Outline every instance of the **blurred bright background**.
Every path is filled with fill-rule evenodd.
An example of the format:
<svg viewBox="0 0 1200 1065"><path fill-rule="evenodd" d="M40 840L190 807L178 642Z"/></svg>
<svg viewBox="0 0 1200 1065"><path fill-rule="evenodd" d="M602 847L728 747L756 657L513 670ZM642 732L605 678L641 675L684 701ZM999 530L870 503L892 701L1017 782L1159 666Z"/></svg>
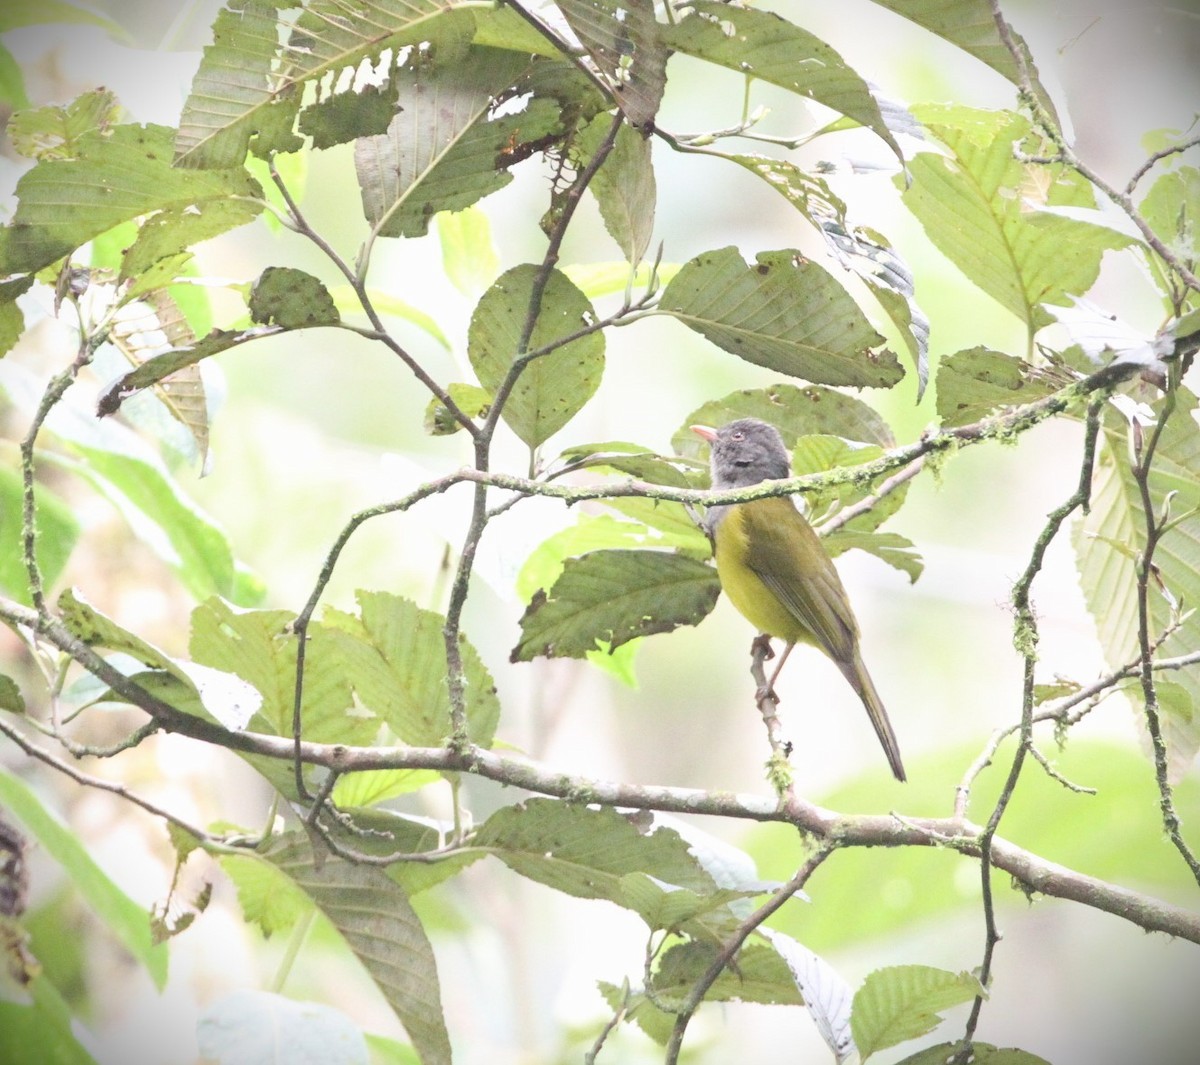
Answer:
<svg viewBox="0 0 1200 1065"><path fill-rule="evenodd" d="M1064 420L1025 434L1016 446L971 448L917 481L890 528L913 539L927 566L918 583L856 551L838 561L864 631L864 650L901 740L912 784L894 785L854 694L821 656L798 650L779 685L799 792L835 809L949 815L957 781L993 730L1019 717L1021 664L1011 645L1010 589L1048 512L1075 488L1080 426ZM217 358L225 399L212 428L212 474L179 473L188 492L228 531L236 555L265 580L269 606L300 609L334 536L354 510L392 498L469 460L466 439L424 434L425 393L388 351L343 333L319 329L261 342ZM648 639L637 653L635 688L581 662L506 664L522 607L511 584L529 549L577 516L550 501L524 501L489 527L464 625L497 680L504 709L499 738L562 771L635 782L766 793L764 737L747 671L750 630L726 601L699 627ZM417 903L435 942L450 1030L462 1065L527 1065L578 1060L606 1015L594 981L640 980L644 926L609 904L564 899L487 860ZM978 1038L1035 1052L1057 1065L1196 1061L1200 954L1099 912L1046 900L1031 904L998 878L1003 936ZM1200 11L1193 0L1172 4L1010 0L1004 10L1027 41L1085 160L1121 187L1146 154L1140 138L1159 127L1189 128L1200 104ZM33 854L33 901L62 956L42 959L86 983L98 1059L106 1065L174 1065L195 1060L195 1016L224 992L268 985L284 946L243 926L232 890L215 866L194 858L187 879L216 878L215 905L171 946L171 982L159 998L70 896L51 860ZM781 925L822 954L855 986L880 965L916 962L957 970L977 967L984 943L976 865L932 850L929 854L839 853L809 884L813 904L789 903ZM1195 907L1195 887L1157 829L1152 775L1130 707L1115 696L1086 720L1056 764L1100 796L1072 795L1041 778L1015 807L1001 834L1078 848L1080 833L1102 833L1084 870ZM114 89L132 121L176 123L218 3L94 2L128 32L122 43L92 25L35 27L6 35L35 103L64 102L99 84ZM632 440L661 450L700 403L778 379L720 351L669 319L650 319L609 334L605 378L595 400L545 450L601 440ZM934 324L931 359L979 344L1023 354L1023 328L936 253L900 204L886 153L865 135L841 134L799 154L799 163L836 162L833 187L850 204L852 220L884 232L914 269L919 303ZM776 9L825 39L889 98L1013 108L1015 89L986 68L865 0L821 5L783 0ZM735 243L744 255L793 245L820 257L820 243L781 199L747 173L655 146L663 261L680 263L702 249ZM190 598L109 507L77 486L84 536L67 576L103 611L172 651L185 652ZM433 609L445 609L445 553L460 544L469 492L463 488L363 528L343 557L325 602L348 607L357 587L393 590ZM114 776L190 820L259 826L269 804L265 786L236 758L166 735L92 772ZM129 895L148 906L166 897L173 861L163 828L133 808L39 772L32 779ZM377 248L371 284L430 313L453 342L451 354L400 319L394 333L440 381L471 380L464 341L471 305L443 278L437 235ZM827 1060L824 1046L801 1010L708 1006L694 1024L692 1062L783 1062ZM1033 593L1041 624L1041 678L1093 679L1103 667L1065 536L1055 543ZM285 991L336 1005L369 1030L401 1035L385 1004L355 964L311 939ZM301 203L313 226L350 258L365 233L349 148L313 155ZM337 282L310 244L259 223L200 248L201 273L243 283L271 264L295 265ZM547 178L528 163L509 187L485 201L503 268L540 257ZM742 84L693 79L677 58L660 127L695 132L737 121ZM1092 300L1147 332L1161 324L1155 296L1130 257L1110 256ZM788 878L801 852L793 833L706 820L698 826L751 851L765 877ZM914 373L892 392L863 393L907 442L936 420L930 394L917 406ZM620 257L589 200L565 247L563 262L606 262ZM73 356L72 337L48 324L11 356L48 377ZM794 99L760 85L754 99L772 106L767 131L796 134L821 124ZM478 818L520 796L470 780L467 800ZM973 816L985 818L1010 746L979 783ZM610 1061L640 1062L662 1057L631 1035L610 1048ZM403 808L445 817L446 789L428 788ZM1200 806L1194 772L1178 794L1194 842ZM524 447L503 439L495 467L525 472ZM212 290L217 325L240 312L228 293ZM25 163L9 153L0 162L6 196ZM1120 849L1125 842L1157 857L1133 870ZM954 1038L966 1013L958 1009L938 1038ZM930 898L913 897L914 869Z"/></svg>

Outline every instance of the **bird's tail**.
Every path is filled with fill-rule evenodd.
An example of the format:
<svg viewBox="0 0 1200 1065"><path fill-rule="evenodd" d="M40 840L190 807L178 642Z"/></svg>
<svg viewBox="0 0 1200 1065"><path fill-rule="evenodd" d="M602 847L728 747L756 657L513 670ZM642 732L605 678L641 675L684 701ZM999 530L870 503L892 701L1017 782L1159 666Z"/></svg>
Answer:
<svg viewBox="0 0 1200 1065"><path fill-rule="evenodd" d="M850 660L837 663L843 674L860 697L868 713L872 725L882 745L894 776L900 781L906 781L906 776L901 759L898 742L883 705L858 650L855 646L853 656Z"/></svg>

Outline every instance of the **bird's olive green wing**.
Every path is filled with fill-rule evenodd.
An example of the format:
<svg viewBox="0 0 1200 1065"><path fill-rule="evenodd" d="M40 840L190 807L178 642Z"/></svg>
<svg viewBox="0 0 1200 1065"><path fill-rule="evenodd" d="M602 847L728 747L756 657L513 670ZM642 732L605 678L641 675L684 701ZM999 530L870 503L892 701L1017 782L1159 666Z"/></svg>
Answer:
<svg viewBox="0 0 1200 1065"><path fill-rule="evenodd" d="M811 633L814 643L835 661L847 661L853 656L858 630L847 596L833 563L817 535L789 498L768 498L743 505L750 566L800 623Z"/></svg>

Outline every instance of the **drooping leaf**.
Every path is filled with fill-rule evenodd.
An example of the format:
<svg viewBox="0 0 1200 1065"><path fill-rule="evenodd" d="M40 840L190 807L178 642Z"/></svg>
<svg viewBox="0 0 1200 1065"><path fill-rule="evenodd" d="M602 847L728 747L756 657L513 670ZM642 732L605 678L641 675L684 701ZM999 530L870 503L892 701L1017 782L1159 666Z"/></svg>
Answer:
<svg viewBox="0 0 1200 1065"><path fill-rule="evenodd" d="M565 562L564 570L548 594L536 594L521 620L522 637L510 656L512 661L528 661L535 657L581 657L601 643L614 648L636 637L669 631L683 624L696 624L711 611L720 589L715 570L708 564L677 553L648 550L594 551Z"/></svg>
<svg viewBox="0 0 1200 1065"><path fill-rule="evenodd" d="M741 390L703 405L689 414L672 438L671 444L680 455L707 460L707 446L689 427L696 424L717 428L740 418L751 417L768 422L778 429L787 447L792 447L800 436L827 435L889 448L895 445L895 439L888 425L875 410L857 398L835 390L817 386L799 387L788 384L777 384L766 388Z"/></svg>
<svg viewBox="0 0 1200 1065"><path fill-rule="evenodd" d="M0 467L0 590L26 605L31 603L30 579L23 554L23 524L24 486L20 474L6 467ZM37 508L35 517L36 557L45 587L51 588L62 572L78 538L80 527L71 507L44 484L37 487Z"/></svg>
<svg viewBox="0 0 1200 1065"><path fill-rule="evenodd" d="M847 291L819 266L792 250L759 253L756 264L748 267L734 247L704 253L687 263L663 292L657 312L672 315L726 351L772 370L823 384L889 387L901 379L904 374L893 353L882 348L883 339L871 326Z"/></svg>
<svg viewBox="0 0 1200 1065"><path fill-rule="evenodd" d="M653 232L657 192L651 157L651 140L627 125L622 125L618 130L612 150L591 181L589 189L597 199L606 229L619 246L630 264L636 266L644 257ZM583 165L591 158L612 123L609 117L603 114L582 130L575 144Z"/></svg>
<svg viewBox="0 0 1200 1065"><path fill-rule="evenodd" d="M905 17L974 56L1016 85L1021 83L1020 66L999 34L989 0L874 0L878 4ZM1024 39L1010 29L1015 43L1020 51L1038 100L1051 116L1057 118L1053 101L1038 79L1037 70Z"/></svg>
<svg viewBox="0 0 1200 1065"><path fill-rule="evenodd" d="M73 886L112 935L146 971L160 992L166 983L168 955L165 946L152 943L149 922L144 909L127 896L96 863L78 837L55 818L22 780L0 768L0 806L18 818L30 836L36 839L42 850L61 866Z"/></svg>
<svg viewBox="0 0 1200 1065"><path fill-rule="evenodd" d="M982 347L978 347L948 355L940 361L937 376L937 406L939 416L945 426L957 426L971 423L1001 408L1030 402L1049 394L1066 382L1053 380L1052 376L1021 359Z"/></svg>
<svg viewBox="0 0 1200 1065"><path fill-rule="evenodd" d="M115 317L108 339L136 369L152 358L165 352L194 344L196 338L180 309L165 291L156 288L138 302L125 305ZM205 466L209 440L209 421L206 394L198 365L191 365L154 384L153 395L170 417L185 428L193 441L201 467ZM128 415L134 403L125 408Z"/></svg>
<svg viewBox="0 0 1200 1065"><path fill-rule="evenodd" d="M363 1034L347 1015L325 1004L314 1002L299 1002L271 992L241 988L227 994L208 1005L197 1019L196 1036L201 1057L218 1065L244 1065L251 1061L336 1062L340 1065L367 1065L369 1057Z"/></svg>
<svg viewBox="0 0 1200 1065"><path fill-rule="evenodd" d="M496 103L529 71L529 58L502 50L474 48L466 59L444 64L433 60L414 61L396 71L399 109L384 135L360 138L355 144L355 162L366 219L382 237L422 236L435 213L463 209L512 181L509 167L526 157L536 144L562 131L559 111L552 101L535 97L525 101L524 109L496 113Z"/></svg>
<svg viewBox="0 0 1200 1065"><path fill-rule="evenodd" d="M27 276L0 283L0 358L7 354L16 344L24 332L25 328L24 314L16 302L32 285L35 279L31 276Z"/></svg>
<svg viewBox="0 0 1200 1065"><path fill-rule="evenodd" d="M1198 235L1200 231L1200 168L1185 166L1159 176L1138 206L1139 213L1180 260L1194 271L1200 258L1197 252ZM1164 265L1158 255L1147 246L1145 252L1150 268L1154 273L1165 302L1172 311L1176 310L1167 294L1173 291L1174 285L1164 274ZM1194 308L1200 305L1200 298L1189 291L1187 305Z"/></svg>
<svg viewBox="0 0 1200 1065"><path fill-rule="evenodd" d="M855 995L850 1019L854 1041L864 1062L877 1051L925 1034L941 1022L940 1011L970 1000L983 991L979 980L968 972L953 973L924 965L904 965L885 968L871 973Z"/></svg>
<svg viewBox="0 0 1200 1065"><path fill-rule="evenodd" d="M1127 423L1112 411L1105 419L1089 514L1076 525L1073 536L1082 588L1107 660L1113 669L1135 660L1139 655L1136 565L1129 552L1140 556L1146 544L1146 520L1139 489L1130 466ZM1170 491L1175 493L1170 512L1180 519L1160 540L1152 562L1168 594L1187 609L1200 601L1200 472L1200 429L1195 422L1196 397L1183 387L1176 392L1178 407L1167 422L1149 476L1150 495L1157 515ZM1178 780L1200 750L1200 677L1196 670L1180 670L1169 678L1187 697L1164 700L1161 707L1172 778ZM1162 657L1184 654L1200 642L1200 613L1192 611L1155 652ZM1150 640L1155 645L1173 619L1171 606L1152 579L1148 597ZM1131 685L1125 692L1137 707L1143 705L1140 685Z"/></svg>
<svg viewBox="0 0 1200 1065"><path fill-rule="evenodd" d="M705 995L706 1001L739 1001L766 1004L801 1005L802 997L786 963L777 951L761 942L749 942L738 951L731 966L724 969ZM660 958L653 980L654 998L664 1005L680 1003L712 963L719 948L719 944L695 940L671 946Z"/></svg>
<svg viewBox="0 0 1200 1065"><path fill-rule="evenodd" d="M437 746L444 742L451 730L446 654L443 636L444 617L418 607L410 601L385 592L359 592L360 617L330 610L326 618L330 637L341 658L343 672L364 705L383 719L403 742L416 746ZM489 746L499 718L499 705L493 680L473 647L463 638L459 641L464 666L468 725L473 743Z"/></svg>
<svg viewBox="0 0 1200 1065"><path fill-rule="evenodd" d="M575 339L529 361L520 372L503 411L504 420L529 447L538 447L570 421L598 388L604 365L604 338L598 330ZM522 354L519 349L539 268L527 263L504 273L480 300L471 319L468 341L468 355L482 385L495 395ZM584 295L561 273L552 270L542 294L540 311L526 350L534 353L596 323L595 313Z"/></svg>
<svg viewBox="0 0 1200 1065"><path fill-rule="evenodd" d="M888 532L865 532L843 527L823 538L827 550L833 558L850 549L857 548L875 556L882 561L906 574L911 582L915 582L924 571L924 562L911 540L899 534Z"/></svg>
<svg viewBox="0 0 1200 1065"><path fill-rule="evenodd" d="M689 474L692 464L676 458L658 455L639 445L621 441L571 446L563 450L558 458L568 470L598 468L623 474L651 483L683 488L696 487Z"/></svg>
<svg viewBox="0 0 1200 1065"><path fill-rule="evenodd" d="M710 0L694 0L685 10L691 12L674 26L663 30L670 48L786 89L852 118L878 135L901 158L901 152L867 83L824 41L773 13L752 8L735 7Z"/></svg>
<svg viewBox="0 0 1200 1065"><path fill-rule="evenodd" d="M1104 251L1126 247L1131 239L1103 225L1098 212L1095 223L1055 211L1060 208L1095 210L1095 199L1090 183L1061 164L1023 163L1014 158L1013 148L1031 134L1029 120L1009 112L989 112L955 106L927 106L917 111L924 124L950 151L950 157L924 151L908 164L911 177L898 181L905 203L922 224L931 240L967 277L1020 319L1031 333L1051 321L1041 304L1069 302L1067 297L1085 292L1097 278Z"/></svg>
<svg viewBox="0 0 1200 1065"><path fill-rule="evenodd" d="M587 52L631 125L648 131L656 115L663 96L668 49L664 41L664 28L656 21L652 0L560 0L557 6Z"/></svg>
<svg viewBox="0 0 1200 1065"><path fill-rule="evenodd" d="M336 325L340 320L340 316L332 298L321 281L312 275L295 268L274 266L266 268L254 284L249 301L249 309L252 320L261 325L274 325L284 329L294 329Z"/></svg>
<svg viewBox="0 0 1200 1065"><path fill-rule="evenodd" d="M789 936L764 926L758 930L777 951L787 965L818 1031L834 1055L835 1062L839 1065L857 1053L851 1030L850 1021L853 992L849 985L828 962Z"/></svg>
<svg viewBox="0 0 1200 1065"><path fill-rule="evenodd" d="M296 833L283 837L265 853L272 863L294 881L311 899L347 943L385 997L411 1039L423 1065L450 1065L451 1049L443 1015L436 961L427 936L404 891L381 870L331 857L318 865L303 834Z"/></svg>
<svg viewBox="0 0 1200 1065"><path fill-rule="evenodd" d="M127 245L120 263L119 281L136 281L159 262L175 256L201 242L253 221L263 211L260 204L242 199L227 198L162 210L142 222L132 243Z"/></svg>
<svg viewBox="0 0 1200 1065"><path fill-rule="evenodd" d="M256 182L241 168L190 171L171 167L173 130L162 126L118 125L103 135L95 130L78 138L72 159L42 161L21 177L17 187L18 207L0 245L0 273L32 272L43 268L120 223L162 209L181 208L239 196L254 198L261 192Z"/></svg>

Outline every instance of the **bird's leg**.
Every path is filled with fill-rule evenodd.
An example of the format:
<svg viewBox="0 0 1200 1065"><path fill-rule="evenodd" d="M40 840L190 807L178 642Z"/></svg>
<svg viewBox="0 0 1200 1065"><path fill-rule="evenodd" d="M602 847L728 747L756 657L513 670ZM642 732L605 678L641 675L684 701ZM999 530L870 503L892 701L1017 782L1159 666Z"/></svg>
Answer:
<svg viewBox="0 0 1200 1065"><path fill-rule="evenodd" d="M778 703L779 699L775 689L775 683L795 644L789 642L784 649L778 663L773 671L769 680L763 689L757 693L757 697L760 701L764 698L768 697Z"/></svg>

